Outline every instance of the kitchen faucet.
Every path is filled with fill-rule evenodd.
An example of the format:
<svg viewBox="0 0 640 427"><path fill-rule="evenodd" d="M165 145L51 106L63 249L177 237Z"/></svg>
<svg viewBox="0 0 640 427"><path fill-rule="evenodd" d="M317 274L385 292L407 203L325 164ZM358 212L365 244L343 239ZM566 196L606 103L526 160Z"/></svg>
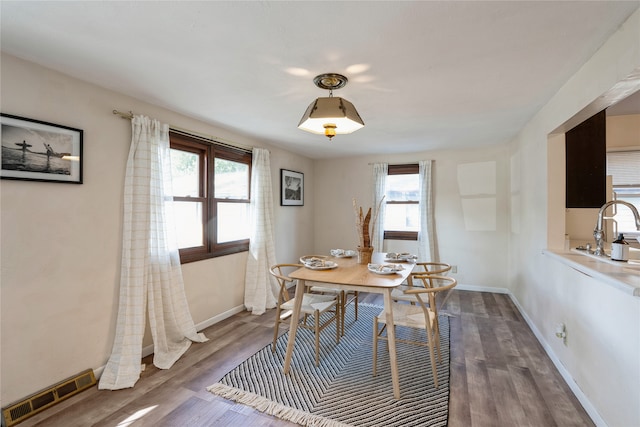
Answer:
<svg viewBox="0 0 640 427"><path fill-rule="evenodd" d="M615 204L620 204L628 207L632 212L634 216L636 228L640 231L640 215L637 210L635 206L627 202L620 200L612 200L605 203L600 209L598 214L597 223L593 233L596 243L596 247L594 255L601 256L606 256L603 246L604 241L603 237L604 233L603 227L604 213L607 208Z"/></svg>

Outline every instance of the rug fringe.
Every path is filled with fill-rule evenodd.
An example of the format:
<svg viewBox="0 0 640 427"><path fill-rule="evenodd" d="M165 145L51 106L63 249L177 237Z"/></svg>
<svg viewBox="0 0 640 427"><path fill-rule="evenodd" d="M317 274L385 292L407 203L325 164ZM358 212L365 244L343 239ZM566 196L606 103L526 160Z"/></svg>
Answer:
<svg viewBox="0 0 640 427"><path fill-rule="evenodd" d="M342 423L338 421L312 414L274 402L261 396L219 383L216 383L206 389L211 393L232 401L250 406L259 411L272 416L304 426L313 427L351 427L350 425Z"/></svg>

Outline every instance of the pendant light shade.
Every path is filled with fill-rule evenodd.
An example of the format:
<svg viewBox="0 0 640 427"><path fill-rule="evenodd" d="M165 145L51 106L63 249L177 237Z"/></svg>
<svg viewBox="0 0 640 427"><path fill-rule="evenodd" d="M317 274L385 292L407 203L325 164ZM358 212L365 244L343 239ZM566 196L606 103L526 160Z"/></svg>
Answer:
<svg viewBox="0 0 640 427"><path fill-rule="evenodd" d="M344 87L348 81L346 77L338 74L329 73L317 76L314 80L314 83L321 88L330 90L330 96L318 98L310 104L299 123L298 128L316 134L323 134L330 139L337 134L349 134L363 127L364 123L354 105L344 98L332 96L332 90Z"/></svg>

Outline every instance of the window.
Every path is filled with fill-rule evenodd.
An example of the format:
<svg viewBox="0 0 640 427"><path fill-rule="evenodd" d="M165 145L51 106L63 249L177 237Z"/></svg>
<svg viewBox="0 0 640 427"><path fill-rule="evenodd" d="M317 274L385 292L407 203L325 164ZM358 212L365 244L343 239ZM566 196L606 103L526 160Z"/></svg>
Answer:
<svg viewBox="0 0 640 427"><path fill-rule="evenodd" d="M633 205L640 211L640 150L635 151L611 151L607 153L607 175L611 175L615 200L624 200ZM617 205L616 208L615 220L617 225L617 233L638 235L633 214L627 207Z"/></svg>
<svg viewBox="0 0 640 427"><path fill-rule="evenodd" d="M386 179L385 199L386 203L384 223L384 238L396 240L417 240L420 221L419 198L420 194L419 175L419 164L412 164L410 165L388 165L388 175Z"/></svg>
<svg viewBox="0 0 640 427"><path fill-rule="evenodd" d="M249 250L249 222L251 153L205 142L194 137L171 131L170 135L173 189L176 223L181 259L183 263Z"/></svg>

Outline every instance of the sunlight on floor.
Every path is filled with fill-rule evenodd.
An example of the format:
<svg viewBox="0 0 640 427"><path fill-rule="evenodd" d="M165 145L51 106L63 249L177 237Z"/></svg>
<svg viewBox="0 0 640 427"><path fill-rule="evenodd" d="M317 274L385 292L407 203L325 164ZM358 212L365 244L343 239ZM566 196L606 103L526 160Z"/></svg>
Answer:
<svg viewBox="0 0 640 427"><path fill-rule="evenodd" d="M117 424L117 427L125 427L129 426L133 423L139 419L143 417L156 408L157 408L158 405L154 405L144 409L142 409L138 411L126 419Z"/></svg>

